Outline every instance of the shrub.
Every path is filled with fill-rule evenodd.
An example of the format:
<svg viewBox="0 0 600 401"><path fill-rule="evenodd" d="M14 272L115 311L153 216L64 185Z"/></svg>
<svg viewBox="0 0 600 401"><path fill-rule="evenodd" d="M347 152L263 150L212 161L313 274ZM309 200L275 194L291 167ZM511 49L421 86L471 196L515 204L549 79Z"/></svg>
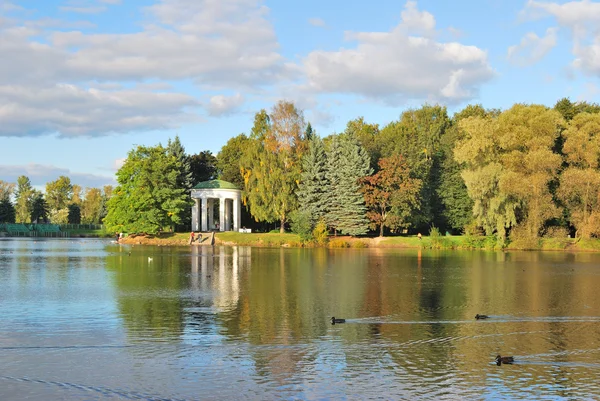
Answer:
<svg viewBox="0 0 600 401"><path fill-rule="evenodd" d="M329 241L329 247L332 248L348 248L351 246L350 245L347 241L340 239L334 239Z"/></svg>
<svg viewBox="0 0 600 401"><path fill-rule="evenodd" d="M298 234L301 240L305 242L313 240L313 233L312 220L311 216L309 212L305 210L297 210L291 214L291 229L293 233Z"/></svg>
<svg viewBox="0 0 600 401"><path fill-rule="evenodd" d="M355 248L367 248L370 246L364 241L354 241L350 243L350 247Z"/></svg>
<svg viewBox="0 0 600 401"><path fill-rule="evenodd" d="M326 223L322 220L319 220L314 229L313 228L312 236L315 243L321 246L326 245L328 241L328 234L327 227Z"/></svg>

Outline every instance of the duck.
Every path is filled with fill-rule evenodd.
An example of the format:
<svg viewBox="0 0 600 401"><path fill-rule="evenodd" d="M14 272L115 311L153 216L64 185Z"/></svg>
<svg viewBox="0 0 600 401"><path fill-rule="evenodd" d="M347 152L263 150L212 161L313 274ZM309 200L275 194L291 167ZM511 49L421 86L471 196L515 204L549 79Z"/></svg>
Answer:
<svg viewBox="0 0 600 401"><path fill-rule="evenodd" d="M152 257L148 257L148 262L152 262L153 260L153 258Z"/></svg>
<svg viewBox="0 0 600 401"><path fill-rule="evenodd" d="M503 357L499 355L498 354L495 360L496 363L499 367L502 363L507 364L512 364L514 361L514 357L510 356L507 356Z"/></svg>
<svg viewBox="0 0 600 401"><path fill-rule="evenodd" d="M345 323L346 321L345 319L341 319L333 317L332 316L331 321L332 325L336 324Z"/></svg>
<svg viewBox="0 0 600 401"><path fill-rule="evenodd" d="M488 319L489 317L488 315L484 315L476 314L475 319L479 320L482 319Z"/></svg>

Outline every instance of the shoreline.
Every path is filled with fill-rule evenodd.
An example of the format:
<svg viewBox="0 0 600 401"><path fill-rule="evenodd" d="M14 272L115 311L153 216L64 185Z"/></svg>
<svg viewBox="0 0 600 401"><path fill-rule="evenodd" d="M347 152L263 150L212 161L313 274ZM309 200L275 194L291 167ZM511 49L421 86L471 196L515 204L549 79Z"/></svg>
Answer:
<svg viewBox="0 0 600 401"><path fill-rule="evenodd" d="M420 240L415 236L363 237L338 236L329 238L329 242L325 246L311 243L303 243L296 234L286 233L248 233L220 232L215 234L215 245L235 246L303 248L352 248L356 249L367 248L398 248L444 250L478 250L501 251L542 251L591 252L600 252L600 239L541 238L533 241L521 242L516 241L503 248L495 247L495 240L491 237L449 236L432 237L424 236ZM210 246L210 233L202 233L203 241L189 244L189 233L168 233L157 236L146 236L138 235L126 236L119 241L123 244L163 246Z"/></svg>

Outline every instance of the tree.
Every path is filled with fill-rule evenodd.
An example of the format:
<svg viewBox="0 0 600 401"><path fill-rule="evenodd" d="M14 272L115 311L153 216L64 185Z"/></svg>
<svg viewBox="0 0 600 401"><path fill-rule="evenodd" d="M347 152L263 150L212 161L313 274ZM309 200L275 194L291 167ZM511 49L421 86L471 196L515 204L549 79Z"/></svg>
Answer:
<svg viewBox="0 0 600 401"><path fill-rule="evenodd" d="M81 207L77 204L73 203L68 206L68 216L67 218L68 224L81 224Z"/></svg>
<svg viewBox="0 0 600 401"><path fill-rule="evenodd" d="M72 193L71 202L72 204L81 205L82 201L82 197L81 196L82 192L82 188L80 185L74 184L72 186Z"/></svg>
<svg viewBox="0 0 600 401"><path fill-rule="evenodd" d="M379 237L384 236L384 226L393 229L408 227L412 211L418 207L418 196L420 189L421 181L410 177L410 171L407 164L400 155L395 155L388 158L384 158L379 161L379 171L375 174L362 179L362 188L367 208L367 216L372 223L373 228L379 227Z"/></svg>
<svg viewBox="0 0 600 401"><path fill-rule="evenodd" d="M13 205L8 196L4 196L0 201L0 223L15 223L15 209Z"/></svg>
<svg viewBox="0 0 600 401"><path fill-rule="evenodd" d="M559 197L565 204L570 213L571 222L577 230L576 235L585 238L592 236L600 236L600 200L598 195L600 191L600 173L599 169L600 151L600 114L580 113L573 117L563 135L565 139L563 150L568 167L562 173L560 179L560 186L557 192Z"/></svg>
<svg viewBox="0 0 600 401"><path fill-rule="evenodd" d="M17 182L17 188L15 198L16 221L20 223L31 223L32 198L34 193L29 177L23 175L18 177Z"/></svg>
<svg viewBox="0 0 600 401"><path fill-rule="evenodd" d="M189 190L195 185L190 158L186 153L184 148L178 136L176 136L174 140L168 139L167 152L168 155L176 158L181 166L180 170L177 177L177 187Z"/></svg>
<svg viewBox="0 0 600 401"><path fill-rule="evenodd" d="M306 213L311 233L317 221L325 215L326 211L326 196L328 189L328 182L326 177L327 169L327 161L323 141L317 136L313 136L309 143L308 148L302 159L302 171L297 191L299 209L304 213Z"/></svg>
<svg viewBox="0 0 600 401"><path fill-rule="evenodd" d="M441 156L439 182L436 186L436 191L442 207L439 213L438 227L445 229L450 229L460 233L473 219L473 201L469 196L464 180L460 174L464 166L456 161L454 157L454 149L457 142L465 137L465 132L459 128L459 122L469 117L482 117L498 115L499 110L486 110L480 105L467 105L464 109L454 115L450 125L446 130L440 141L440 152Z"/></svg>
<svg viewBox="0 0 600 401"><path fill-rule="evenodd" d="M370 124L365 122L364 117L360 117L356 119L349 121L343 134L352 136L358 140L362 147L366 150L370 157L371 168L375 171L378 167L378 162L381 156L381 142L379 136L379 128L378 124Z"/></svg>
<svg viewBox="0 0 600 401"><path fill-rule="evenodd" d="M227 142L221 149L217 156L216 166L218 171L219 179L233 183L240 189L244 188L244 181L241 174L241 162L245 152L250 145L250 140L245 134L241 134L236 137L230 138Z"/></svg>
<svg viewBox="0 0 600 401"><path fill-rule="evenodd" d="M334 135L330 141L327 153L327 172L326 177L329 184L325 206L326 211L325 220L329 226L333 228L335 232L340 231L345 234L352 235L361 235L367 233L369 221L366 216L365 199L360 191L361 187L360 179L371 174L370 161L369 155L360 144L357 139L349 135Z"/></svg>
<svg viewBox="0 0 600 401"><path fill-rule="evenodd" d="M184 148L178 136L176 136L174 140L169 139L166 149L167 155L176 159L180 166L177 175L175 187L185 190L188 195L195 184L192 170L191 159L186 153ZM179 219L179 223L188 227L191 225L191 208L183 208L180 212Z"/></svg>
<svg viewBox="0 0 600 401"><path fill-rule="evenodd" d="M401 154L407 162L413 177L421 180L422 184L420 196L420 208L413 216L413 225L428 226L432 224L438 227L443 226L442 208L437 189L440 179L440 165L443 155L440 151L441 141L450 125L450 121L446 108L438 105L431 106L426 104L420 108L406 111L401 115L400 120L387 125L380 133L380 149L382 149L382 157L388 157L395 154Z"/></svg>
<svg viewBox="0 0 600 401"><path fill-rule="evenodd" d="M81 207L81 219L82 223L87 224L99 224L101 221L101 215L103 203L102 192L99 188L85 188L85 196L82 202Z"/></svg>
<svg viewBox="0 0 600 401"><path fill-rule="evenodd" d="M104 221L108 231L124 231L134 233L156 234L168 227L181 223L181 213L183 209L190 207L190 199L185 189L178 186L178 180L182 165L178 159L168 154L167 149L159 145L154 147L139 146L130 152L124 164L117 173L118 185L108 203L108 213Z"/></svg>
<svg viewBox="0 0 600 401"><path fill-rule="evenodd" d="M455 157L459 163L466 163L463 175L470 196L474 201L474 216L488 234L497 233L500 241L504 240L507 230L518 223L524 237L537 238L541 233L546 222L559 214L559 210L554 204L549 188L549 184L556 174L561 164L561 157L551 151L564 121L559 113L544 106L518 104L496 117L472 117L462 120L459 124L465 132L465 138L457 143L455 150Z"/></svg>
<svg viewBox="0 0 600 401"><path fill-rule="evenodd" d="M555 104L554 109L558 111L567 122L571 121L574 117L580 113L600 113L600 105L593 103L589 103L584 101L580 102L573 102L568 98L562 98Z"/></svg>
<svg viewBox="0 0 600 401"><path fill-rule="evenodd" d="M0 199L9 199L13 192L15 187L14 183L10 183L0 180Z"/></svg>
<svg viewBox="0 0 600 401"><path fill-rule="evenodd" d="M46 202L51 211L54 211L66 208L70 202L73 194L73 187L69 178L65 176L61 176L56 180L46 184Z"/></svg>
<svg viewBox="0 0 600 401"><path fill-rule="evenodd" d="M32 223L44 222L47 221L49 214L49 209L44 197L44 196L41 192L34 189L32 195L32 200L31 217L30 219Z"/></svg>
<svg viewBox="0 0 600 401"><path fill-rule="evenodd" d="M206 150L194 155L190 156L190 161L192 176L192 181L194 185L200 182L217 179L217 158L213 155L211 151ZM238 176L239 174L239 167L238 169Z"/></svg>
<svg viewBox="0 0 600 401"><path fill-rule="evenodd" d="M250 207L250 212L255 219L268 222L279 221L280 225L280 232L284 232L290 213L297 208L296 192L301 170L301 160L306 146L304 136L306 126L302 111L298 110L292 102L280 101L273 108L270 114L263 110L256 114L250 142L242 161L241 172L244 179L244 199Z"/></svg>

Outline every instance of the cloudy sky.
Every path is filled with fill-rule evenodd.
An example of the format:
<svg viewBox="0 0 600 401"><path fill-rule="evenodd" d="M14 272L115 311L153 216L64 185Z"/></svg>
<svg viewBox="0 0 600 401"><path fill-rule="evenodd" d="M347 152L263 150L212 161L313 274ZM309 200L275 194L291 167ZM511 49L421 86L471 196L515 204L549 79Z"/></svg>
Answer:
<svg viewBox="0 0 600 401"><path fill-rule="evenodd" d="M452 113L470 103L482 103L485 107L506 108L517 102L552 105L561 97L600 103L600 1L477 0L443 1L355 0L0 0L0 180L14 182L19 175L27 175L37 187L64 174L83 187L114 183L114 172L135 145L154 145L179 135L189 154L209 150L216 154L229 138L251 129L254 114L262 108L269 108L280 98L294 101L321 135L342 131L348 120L361 116L382 126L397 118L403 110L428 102L445 104Z"/></svg>

